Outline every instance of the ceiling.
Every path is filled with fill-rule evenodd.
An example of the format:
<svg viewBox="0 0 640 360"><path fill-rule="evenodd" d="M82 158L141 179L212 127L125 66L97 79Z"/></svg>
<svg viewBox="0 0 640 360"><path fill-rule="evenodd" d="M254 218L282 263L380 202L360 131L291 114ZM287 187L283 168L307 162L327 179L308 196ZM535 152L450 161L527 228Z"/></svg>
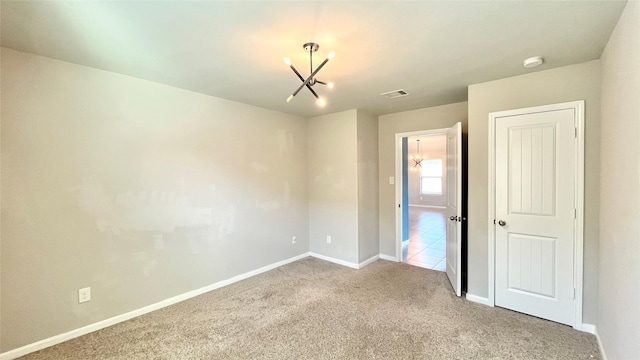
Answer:
<svg viewBox="0 0 640 360"><path fill-rule="evenodd" d="M127 75L222 98L307 117L356 108L378 115L463 101L467 99L468 85L599 58L626 2L620 1L431 1L415 2L393 1L358 2L326 1L319 2L231 1L149 1L77 2L1 1L1 24L2 46ZM316 64L333 51L337 54L318 74L317 78L337 84L333 90L317 85L313 88L328 99L325 108L318 108L311 94L305 88L289 104L284 100L302 83L282 61L287 56L304 77L308 76L308 55L301 46L310 41L319 43ZM523 58L544 55L547 63L535 69L522 68ZM379 93L403 88L411 95L389 101Z"/></svg>

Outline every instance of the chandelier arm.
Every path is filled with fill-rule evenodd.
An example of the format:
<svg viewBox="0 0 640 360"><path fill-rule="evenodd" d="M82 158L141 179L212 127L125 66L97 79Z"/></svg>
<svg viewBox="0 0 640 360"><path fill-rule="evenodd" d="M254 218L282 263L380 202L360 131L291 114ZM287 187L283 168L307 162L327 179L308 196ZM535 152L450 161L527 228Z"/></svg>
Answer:
<svg viewBox="0 0 640 360"><path fill-rule="evenodd" d="M312 94L313 94L316 99L319 99L319 97L315 91L308 85L307 86L307 87Z"/></svg>
<svg viewBox="0 0 640 360"><path fill-rule="evenodd" d="M297 75L300 80L304 82L305 80L299 72L295 69L293 65L290 65L290 67L295 74ZM318 99L319 97L309 84L306 85L306 86L313 95Z"/></svg>
<svg viewBox="0 0 640 360"><path fill-rule="evenodd" d="M301 89L309 84L309 83L313 78L323 67L329 60L329 58L326 58L314 72L312 72L310 76L295 90L291 96L296 96Z"/></svg>

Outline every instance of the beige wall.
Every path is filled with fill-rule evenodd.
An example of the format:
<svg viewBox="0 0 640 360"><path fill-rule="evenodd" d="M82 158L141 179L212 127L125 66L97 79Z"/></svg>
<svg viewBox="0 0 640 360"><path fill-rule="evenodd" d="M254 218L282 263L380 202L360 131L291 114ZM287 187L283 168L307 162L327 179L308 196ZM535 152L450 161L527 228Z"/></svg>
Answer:
<svg viewBox="0 0 640 360"><path fill-rule="evenodd" d="M468 191L468 293L482 297L488 297L488 219L487 215L488 203L488 113L497 111L579 100L585 100L585 180L584 271L584 297L583 322L592 324L596 322L597 294L599 180L600 166L599 147L600 143L600 62L596 60L590 62L537 72L520 76L469 86Z"/></svg>
<svg viewBox="0 0 640 360"><path fill-rule="evenodd" d="M400 257L396 254L395 233L395 214L397 207L395 199L395 185L389 184L389 177L395 176L395 133L448 128L458 122L462 122L463 133L466 137L467 121L467 102L452 104L384 115L379 117L378 139L379 143L379 199L380 253L392 257Z"/></svg>
<svg viewBox="0 0 640 360"><path fill-rule="evenodd" d="M352 263L358 263L358 223L357 138L357 110L351 110L308 119L308 149L309 227L309 244L311 252ZM327 235L332 236L332 243L328 244L326 240Z"/></svg>
<svg viewBox="0 0 640 360"><path fill-rule="evenodd" d="M1 218L2 352L163 300L308 251L307 182L307 125L304 119L129 77L2 48ZM82 304L77 303L78 288L92 287L92 301ZM292 245L291 236L297 236L298 244Z"/></svg>
<svg viewBox="0 0 640 360"><path fill-rule="evenodd" d="M378 140L377 136L378 130L378 117L359 110L357 112L357 134L358 182L358 249L359 261L361 262L379 254L378 201Z"/></svg>
<svg viewBox="0 0 640 360"><path fill-rule="evenodd" d="M624 360L637 359L640 353L640 221L638 217L640 208L640 2L634 1L627 4L602 56L602 96L601 167L599 273L597 330L608 359Z"/></svg>

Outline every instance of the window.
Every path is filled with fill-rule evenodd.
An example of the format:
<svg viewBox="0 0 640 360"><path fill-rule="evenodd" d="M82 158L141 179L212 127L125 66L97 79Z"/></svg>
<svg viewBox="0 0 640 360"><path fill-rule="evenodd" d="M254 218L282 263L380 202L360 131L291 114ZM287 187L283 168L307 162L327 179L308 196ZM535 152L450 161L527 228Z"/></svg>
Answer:
<svg viewBox="0 0 640 360"><path fill-rule="evenodd" d="M433 159L431 160L423 160L421 164L420 173L420 193L427 195L442 195L443 191L442 180L443 172L442 159Z"/></svg>

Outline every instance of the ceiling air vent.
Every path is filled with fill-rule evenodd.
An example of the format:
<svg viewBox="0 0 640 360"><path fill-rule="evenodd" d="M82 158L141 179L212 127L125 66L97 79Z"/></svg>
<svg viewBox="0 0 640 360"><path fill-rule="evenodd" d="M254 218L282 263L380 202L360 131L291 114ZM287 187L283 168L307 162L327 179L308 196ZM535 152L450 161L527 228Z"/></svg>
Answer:
<svg viewBox="0 0 640 360"><path fill-rule="evenodd" d="M389 99L393 99L406 96L410 94L403 89L399 89L397 90L391 91L379 94Z"/></svg>

